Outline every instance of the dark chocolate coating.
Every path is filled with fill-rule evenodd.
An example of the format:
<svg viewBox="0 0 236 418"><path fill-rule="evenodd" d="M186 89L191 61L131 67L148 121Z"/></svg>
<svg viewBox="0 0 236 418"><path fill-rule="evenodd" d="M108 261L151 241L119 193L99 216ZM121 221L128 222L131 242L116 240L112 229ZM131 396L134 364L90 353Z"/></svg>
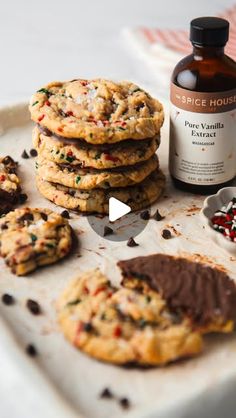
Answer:
<svg viewBox="0 0 236 418"><path fill-rule="evenodd" d="M183 258L176 258L168 255L160 254L155 254L144 257L138 257L131 259L118 262L118 266L121 268L124 279L129 278L129 279L136 278L146 282L152 289L159 292L166 301L171 310L183 313L190 317L194 324L198 324L205 325L211 322L215 322L218 318L224 322L236 319L236 286L234 281L224 272L212 267Z"/></svg>

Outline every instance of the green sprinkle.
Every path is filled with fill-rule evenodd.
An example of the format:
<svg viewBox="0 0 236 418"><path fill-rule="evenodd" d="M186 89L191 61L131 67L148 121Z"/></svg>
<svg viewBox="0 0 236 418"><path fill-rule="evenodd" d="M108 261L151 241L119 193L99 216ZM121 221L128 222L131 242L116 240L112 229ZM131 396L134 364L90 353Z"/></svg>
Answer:
<svg viewBox="0 0 236 418"><path fill-rule="evenodd" d="M81 301L80 299L76 299L67 303L67 306L71 306L79 304Z"/></svg>
<svg viewBox="0 0 236 418"><path fill-rule="evenodd" d="M75 157L70 156L66 156L66 161L71 162L69 163L73 162L74 158Z"/></svg>
<svg viewBox="0 0 236 418"><path fill-rule="evenodd" d="M34 242L38 239L36 235L32 234L30 234L32 242Z"/></svg>
<svg viewBox="0 0 236 418"><path fill-rule="evenodd" d="M65 157L66 156L62 153L61 155L60 153L60 159L64 159Z"/></svg>
<svg viewBox="0 0 236 418"><path fill-rule="evenodd" d="M52 95L52 93L48 90L44 88L42 88L37 91L37 92L46 94L48 97Z"/></svg>
<svg viewBox="0 0 236 418"><path fill-rule="evenodd" d="M81 178L82 177L78 176L76 178L76 184L78 184L80 182Z"/></svg>
<svg viewBox="0 0 236 418"><path fill-rule="evenodd" d="M139 321L139 325L141 329L145 328L148 324L148 321L144 320L146 319L142 319Z"/></svg>
<svg viewBox="0 0 236 418"><path fill-rule="evenodd" d="M143 91L139 88L135 88L132 92L133 93L140 91Z"/></svg>
<svg viewBox="0 0 236 418"><path fill-rule="evenodd" d="M51 243L46 243L46 247L49 248L55 248L55 244Z"/></svg>
<svg viewBox="0 0 236 418"><path fill-rule="evenodd" d="M38 101L36 101L31 105L34 106L40 102Z"/></svg>
<svg viewBox="0 0 236 418"><path fill-rule="evenodd" d="M97 153L95 156L95 160L98 160L100 158L102 153Z"/></svg>
<svg viewBox="0 0 236 418"><path fill-rule="evenodd" d="M121 127L116 128L121 131L125 131L125 128Z"/></svg>
<svg viewBox="0 0 236 418"><path fill-rule="evenodd" d="M93 138L93 133L90 133L89 136L91 138Z"/></svg>
<svg viewBox="0 0 236 418"><path fill-rule="evenodd" d="M102 320L106 320L106 315L107 314L103 313L100 318Z"/></svg>
<svg viewBox="0 0 236 418"><path fill-rule="evenodd" d="M36 169L40 168L39 167L39 165L36 161L35 164Z"/></svg>
<svg viewBox="0 0 236 418"><path fill-rule="evenodd" d="M60 151L58 150L57 149L56 154L59 154Z"/></svg>
<svg viewBox="0 0 236 418"><path fill-rule="evenodd" d="M147 294L146 299L147 303L150 303L151 299L152 298L148 295Z"/></svg>

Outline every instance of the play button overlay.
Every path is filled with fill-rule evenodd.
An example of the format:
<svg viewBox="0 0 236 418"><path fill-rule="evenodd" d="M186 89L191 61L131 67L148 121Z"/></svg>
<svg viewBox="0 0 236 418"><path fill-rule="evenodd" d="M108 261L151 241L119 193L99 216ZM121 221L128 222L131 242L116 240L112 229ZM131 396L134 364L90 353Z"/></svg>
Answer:
<svg viewBox="0 0 236 418"><path fill-rule="evenodd" d="M119 219L130 212L131 212L131 208L128 205L113 197L112 196L109 200L109 221L112 222L113 222Z"/></svg>
<svg viewBox="0 0 236 418"><path fill-rule="evenodd" d="M150 210L150 208L146 208L142 211L132 211L131 207L127 204L116 198L112 196L108 198L109 213L108 215L94 214L87 216L87 220L94 232L104 239L115 242L128 241L131 237L134 238L140 234L145 228L149 220L143 218L142 213L145 211Z"/></svg>

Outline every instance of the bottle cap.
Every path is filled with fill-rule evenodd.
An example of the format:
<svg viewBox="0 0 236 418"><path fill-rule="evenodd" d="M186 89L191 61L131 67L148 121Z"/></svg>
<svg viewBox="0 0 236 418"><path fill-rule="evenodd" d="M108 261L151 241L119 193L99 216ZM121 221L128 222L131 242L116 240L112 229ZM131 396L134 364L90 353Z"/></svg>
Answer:
<svg viewBox="0 0 236 418"><path fill-rule="evenodd" d="M227 43L229 35L229 22L224 19L216 17L201 17L192 20L190 24L190 41L194 44L201 46L217 47L223 46Z"/></svg>

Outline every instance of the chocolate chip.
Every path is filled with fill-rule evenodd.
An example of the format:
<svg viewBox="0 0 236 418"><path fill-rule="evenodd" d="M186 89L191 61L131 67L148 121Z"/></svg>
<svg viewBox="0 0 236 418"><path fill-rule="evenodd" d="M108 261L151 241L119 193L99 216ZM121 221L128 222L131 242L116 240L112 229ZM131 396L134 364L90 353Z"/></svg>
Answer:
<svg viewBox="0 0 236 418"><path fill-rule="evenodd" d="M2 297L2 302L6 305L13 305L15 302L15 300L13 296L9 294L3 294Z"/></svg>
<svg viewBox="0 0 236 418"><path fill-rule="evenodd" d="M29 156L27 152L25 151L27 150L24 150L21 155L21 158L25 159L29 159Z"/></svg>
<svg viewBox="0 0 236 418"><path fill-rule="evenodd" d="M27 212L24 214L19 218L18 217L18 221L33 221L34 219L33 214L29 212Z"/></svg>
<svg viewBox="0 0 236 418"><path fill-rule="evenodd" d="M114 396L109 388L106 388L101 392L100 397L101 398L111 399L115 397Z"/></svg>
<svg viewBox="0 0 236 418"><path fill-rule="evenodd" d="M31 300L33 299L28 299L26 303L26 305L28 309L33 315L37 315L41 314L41 310L40 306L37 301Z"/></svg>
<svg viewBox="0 0 236 418"><path fill-rule="evenodd" d="M36 157L38 154L37 150L33 148L30 150L30 153L31 157Z"/></svg>
<svg viewBox="0 0 236 418"><path fill-rule="evenodd" d="M91 323L89 321L87 324L86 322L83 326L83 330L87 332L91 332L93 329L93 327Z"/></svg>
<svg viewBox="0 0 236 418"><path fill-rule="evenodd" d="M113 229L107 226L105 226L104 229L103 235L104 237L108 235L110 235L114 233Z"/></svg>
<svg viewBox="0 0 236 418"><path fill-rule="evenodd" d="M66 219L69 219L70 217L70 215L68 211L66 210L65 210L61 212L61 216Z"/></svg>
<svg viewBox="0 0 236 418"><path fill-rule="evenodd" d="M47 221L48 217L48 215L46 213L42 212L40 212L40 214L43 220L46 221Z"/></svg>
<svg viewBox="0 0 236 418"><path fill-rule="evenodd" d="M159 213L158 208L155 213L152 217L152 219L157 220L155 221L160 221L166 218L164 217L166 216L163 216Z"/></svg>
<svg viewBox="0 0 236 418"><path fill-rule="evenodd" d="M8 156L6 156L2 161L4 165L10 165L14 166L18 164L18 163L13 160L12 157Z"/></svg>
<svg viewBox="0 0 236 418"><path fill-rule="evenodd" d="M127 242L127 246L131 247L135 247L140 245L134 241L136 240L133 239L133 237L130 237L128 241Z"/></svg>
<svg viewBox="0 0 236 418"><path fill-rule="evenodd" d="M26 347L26 352L29 356L33 357L37 356L38 353L34 345L32 344L28 344Z"/></svg>
<svg viewBox="0 0 236 418"><path fill-rule="evenodd" d="M5 230L9 228L8 227L7 223L3 223L1 226L1 230Z"/></svg>
<svg viewBox="0 0 236 418"><path fill-rule="evenodd" d="M130 407L130 402L128 398L124 397L125 398L121 398L119 401L120 404L123 409L129 409Z"/></svg>
<svg viewBox="0 0 236 418"><path fill-rule="evenodd" d="M162 232L162 237L165 239L170 239L172 236L170 230L166 229L165 228Z"/></svg>
<svg viewBox="0 0 236 418"><path fill-rule="evenodd" d="M140 218L144 220L149 220L150 218L150 214L148 210L146 210L140 213Z"/></svg>
<svg viewBox="0 0 236 418"><path fill-rule="evenodd" d="M19 203L22 204L26 202L28 198L27 194L23 193L19 195Z"/></svg>

